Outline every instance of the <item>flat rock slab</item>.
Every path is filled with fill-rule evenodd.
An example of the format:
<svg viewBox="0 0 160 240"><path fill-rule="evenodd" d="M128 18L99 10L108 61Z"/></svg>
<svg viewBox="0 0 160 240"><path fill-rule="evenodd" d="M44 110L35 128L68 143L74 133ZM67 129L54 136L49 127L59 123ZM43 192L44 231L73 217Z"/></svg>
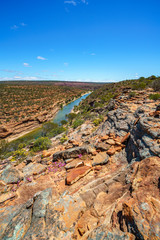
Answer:
<svg viewBox="0 0 160 240"><path fill-rule="evenodd" d="M0 180L4 181L7 185L8 184L16 183L21 180L23 179L22 173L19 171L15 169L10 166L8 166L2 173L0 177Z"/></svg>
<svg viewBox="0 0 160 240"><path fill-rule="evenodd" d="M14 198L16 195L16 193L9 192L11 193L6 193L1 195L0 198L0 203L3 203L8 200Z"/></svg>
<svg viewBox="0 0 160 240"><path fill-rule="evenodd" d="M65 165L65 169L68 170L73 168L80 167L84 165L84 162L78 159L76 159L72 161Z"/></svg>
<svg viewBox="0 0 160 240"><path fill-rule="evenodd" d="M105 153L107 152L101 152L97 154L93 159L92 166L100 165L104 165L104 164L108 163L109 156Z"/></svg>
<svg viewBox="0 0 160 240"><path fill-rule="evenodd" d="M67 185L71 185L77 181L91 171L91 168L88 166L81 166L83 167L76 168L72 170L68 173L67 172L66 183Z"/></svg>
<svg viewBox="0 0 160 240"><path fill-rule="evenodd" d="M37 163L32 163L28 164L28 165L24 167L23 171L24 175L24 177L33 175L37 175L43 172L48 168L46 167L48 166Z"/></svg>
<svg viewBox="0 0 160 240"><path fill-rule="evenodd" d="M53 155L53 161L58 161L60 159L65 159L63 160L67 159L74 158L78 157L78 155L83 154L81 155L88 153L88 148L84 146L82 147L76 147L62 151L57 152L54 154Z"/></svg>

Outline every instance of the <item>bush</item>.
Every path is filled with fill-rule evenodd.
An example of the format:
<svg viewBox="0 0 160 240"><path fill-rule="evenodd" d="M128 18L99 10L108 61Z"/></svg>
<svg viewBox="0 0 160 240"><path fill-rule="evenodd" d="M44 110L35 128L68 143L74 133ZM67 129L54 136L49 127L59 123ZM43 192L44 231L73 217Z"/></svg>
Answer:
<svg viewBox="0 0 160 240"><path fill-rule="evenodd" d="M27 146L26 145L25 143L21 143L18 145L18 149L21 149Z"/></svg>
<svg viewBox="0 0 160 240"><path fill-rule="evenodd" d="M154 90L155 91L160 91L160 79L158 79L154 81L153 80L152 87Z"/></svg>
<svg viewBox="0 0 160 240"><path fill-rule="evenodd" d="M61 125L66 125L67 123L67 121L66 120L62 120L61 123Z"/></svg>
<svg viewBox="0 0 160 240"><path fill-rule="evenodd" d="M8 146L8 142L5 140L1 140L0 143L0 155L6 154L5 153L7 150Z"/></svg>
<svg viewBox="0 0 160 240"><path fill-rule="evenodd" d="M84 122L82 119L78 119L74 121L72 126L74 129L83 124Z"/></svg>
<svg viewBox="0 0 160 240"><path fill-rule="evenodd" d="M68 119L71 124L72 124L73 119L75 118L77 114L75 113L69 113L67 116Z"/></svg>
<svg viewBox="0 0 160 240"><path fill-rule="evenodd" d="M44 123L42 127L42 135L45 136L54 129L58 128L58 124L51 122L46 122L48 123Z"/></svg>
<svg viewBox="0 0 160 240"><path fill-rule="evenodd" d="M144 90L146 87L146 83L144 82L137 82L133 84L132 89L135 90Z"/></svg>
<svg viewBox="0 0 160 240"><path fill-rule="evenodd" d="M61 143L63 143L67 141L68 139L66 135L63 135L63 136L60 140Z"/></svg>
<svg viewBox="0 0 160 240"><path fill-rule="evenodd" d="M33 143L32 150L35 152L43 150L46 150L50 148L51 144L51 140L47 137L41 137L39 138Z"/></svg>
<svg viewBox="0 0 160 240"><path fill-rule="evenodd" d="M128 96L130 98L137 96L136 95L136 93L134 92L130 92Z"/></svg>
<svg viewBox="0 0 160 240"><path fill-rule="evenodd" d="M151 94L149 95L149 99L153 100L157 100L160 99L160 94L156 93L158 94Z"/></svg>
<svg viewBox="0 0 160 240"><path fill-rule="evenodd" d="M22 160L23 161L28 154L26 151L27 150L22 149L18 149L17 151L12 152L12 156L13 156L11 161L20 160Z"/></svg>
<svg viewBox="0 0 160 240"><path fill-rule="evenodd" d="M98 126L102 121L102 119L98 118L93 121L93 122L95 126Z"/></svg>

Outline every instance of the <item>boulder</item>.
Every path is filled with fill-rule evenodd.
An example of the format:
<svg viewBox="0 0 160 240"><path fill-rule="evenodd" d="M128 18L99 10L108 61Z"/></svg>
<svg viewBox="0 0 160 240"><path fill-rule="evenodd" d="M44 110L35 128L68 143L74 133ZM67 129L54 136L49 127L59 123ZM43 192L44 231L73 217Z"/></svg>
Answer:
<svg viewBox="0 0 160 240"><path fill-rule="evenodd" d="M66 160L64 159L76 158L79 156L77 155L83 154L81 155L88 153L88 148L85 146L81 146L83 147L76 147L62 151L57 152L53 154L53 161L57 161L61 159L63 159Z"/></svg>
<svg viewBox="0 0 160 240"><path fill-rule="evenodd" d="M73 169L69 172L67 174L66 179L66 183L67 185L71 185L77 181L81 178L85 176L85 175L91 171L91 168L88 166L84 166L77 168Z"/></svg>
<svg viewBox="0 0 160 240"><path fill-rule="evenodd" d="M0 204L4 203L6 201L16 197L16 193L10 192L6 193L5 193L1 195L0 196Z"/></svg>
<svg viewBox="0 0 160 240"><path fill-rule="evenodd" d="M39 174L43 172L48 168L46 167L48 166L37 163L31 163L29 164L23 168L23 173L25 177L33 175L35 175Z"/></svg>
<svg viewBox="0 0 160 240"><path fill-rule="evenodd" d="M21 172L15 169L10 165L6 167L1 174L0 179L1 180L5 182L7 184L11 184L16 183L22 180L23 178L23 176Z"/></svg>
<svg viewBox="0 0 160 240"><path fill-rule="evenodd" d="M107 164L109 159L109 156L105 153L107 152L102 152L100 153L99 153L95 156L93 158L92 166L101 165Z"/></svg>
<svg viewBox="0 0 160 240"><path fill-rule="evenodd" d="M68 170L74 168L79 167L84 165L84 162L79 159L76 159L70 162L65 165L65 169Z"/></svg>

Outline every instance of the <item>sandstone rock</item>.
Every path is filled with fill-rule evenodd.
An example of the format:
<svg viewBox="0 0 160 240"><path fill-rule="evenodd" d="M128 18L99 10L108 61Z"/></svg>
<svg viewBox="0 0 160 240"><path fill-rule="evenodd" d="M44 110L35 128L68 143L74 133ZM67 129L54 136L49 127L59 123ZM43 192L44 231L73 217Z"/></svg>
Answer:
<svg viewBox="0 0 160 240"><path fill-rule="evenodd" d="M0 232L0 238L3 239L17 239L21 240L25 238L24 237L28 229L29 229L32 217L32 209L29 204L26 203L25 205L21 206L2 208L0 210L0 223L1 227Z"/></svg>
<svg viewBox="0 0 160 240"><path fill-rule="evenodd" d="M83 146L81 147L77 147L62 151L58 152L53 154L53 161L59 161L57 160L62 159L66 160L64 159L74 158L78 157L78 155L82 154L82 155L87 153L88 151L87 147Z"/></svg>
<svg viewBox="0 0 160 240"><path fill-rule="evenodd" d="M123 143L129 138L130 134L130 132L129 132L121 139L121 143Z"/></svg>
<svg viewBox="0 0 160 240"><path fill-rule="evenodd" d="M101 152L103 153L99 153L94 157L93 158L92 166L100 165L104 165L104 164L108 163L109 156L105 153L107 152Z"/></svg>
<svg viewBox="0 0 160 240"><path fill-rule="evenodd" d="M113 139L109 139L105 141L107 142L106 143L111 145L115 145L115 141Z"/></svg>
<svg viewBox="0 0 160 240"><path fill-rule="evenodd" d="M102 137L101 136L101 141L105 141L109 139L109 137L110 136L106 135Z"/></svg>
<svg viewBox="0 0 160 240"><path fill-rule="evenodd" d="M113 147L111 147L107 152L107 154L111 156L115 154L116 153L116 149Z"/></svg>
<svg viewBox="0 0 160 240"><path fill-rule="evenodd" d="M9 193L5 193L1 195L0 196L0 203L4 203L4 202L13 198L16 197L16 193L11 192Z"/></svg>
<svg viewBox="0 0 160 240"><path fill-rule="evenodd" d="M74 160L69 163L65 165L65 169L67 170L78 167L79 165L79 167L84 165L84 162L78 159L76 159Z"/></svg>
<svg viewBox="0 0 160 240"><path fill-rule="evenodd" d="M8 187L3 181L0 181L0 193L3 193L7 191Z"/></svg>
<svg viewBox="0 0 160 240"><path fill-rule="evenodd" d="M103 142L99 143L98 142L95 146L96 150L99 151L97 150L103 151L107 151L110 147L110 145Z"/></svg>
<svg viewBox="0 0 160 240"><path fill-rule="evenodd" d="M43 172L48 168L46 167L48 166L37 163L32 163L28 164L28 165L24 167L23 172L25 177L33 175L35 175L39 174Z"/></svg>
<svg viewBox="0 0 160 240"><path fill-rule="evenodd" d="M44 158L48 157L52 155L52 152L51 151L43 150L42 155L43 159Z"/></svg>
<svg viewBox="0 0 160 240"><path fill-rule="evenodd" d="M74 169L67 173L66 182L67 185L71 185L77 181L91 171L91 168L87 166L82 166L84 167L81 167Z"/></svg>
<svg viewBox="0 0 160 240"><path fill-rule="evenodd" d="M91 215L89 211L86 211L83 215L78 221L77 225L75 227L77 231L76 232L76 233L79 237L83 236L86 232L90 231L96 227L98 222L98 219L95 217Z"/></svg>
<svg viewBox="0 0 160 240"><path fill-rule="evenodd" d="M4 181L6 184L10 184L10 183L14 184L12 183L17 183L17 182L22 180L23 178L22 173L19 171L13 168L9 165L9 166L6 167L6 170L5 168L1 174L0 179L0 180Z"/></svg>

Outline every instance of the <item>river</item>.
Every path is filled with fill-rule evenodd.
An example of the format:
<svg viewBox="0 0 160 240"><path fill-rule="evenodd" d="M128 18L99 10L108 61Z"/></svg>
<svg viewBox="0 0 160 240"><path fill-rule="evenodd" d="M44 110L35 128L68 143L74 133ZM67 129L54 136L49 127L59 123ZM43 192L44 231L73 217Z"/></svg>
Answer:
<svg viewBox="0 0 160 240"><path fill-rule="evenodd" d="M61 124L59 123L63 120L67 120L66 115L70 113L74 107L74 106L78 106L80 102L88 96L91 94L89 93L86 94L72 102L65 106L64 106L62 110L59 110L59 111L53 120L54 123Z"/></svg>
<svg viewBox="0 0 160 240"><path fill-rule="evenodd" d="M89 96L91 92L89 93L88 93L82 96L74 101L63 107L63 109L58 111L58 112L54 118L53 117L53 122L59 124L59 126L62 120L67 120L66 115L70 113L73 110L74 106L80 105L79 104L80 102L88 96ZM16 140L18 140L22 142L26 142L26 140L31 140L36 139L42 136L42 129L41 127L39 128L34 130L23 136Z"/></svg>

